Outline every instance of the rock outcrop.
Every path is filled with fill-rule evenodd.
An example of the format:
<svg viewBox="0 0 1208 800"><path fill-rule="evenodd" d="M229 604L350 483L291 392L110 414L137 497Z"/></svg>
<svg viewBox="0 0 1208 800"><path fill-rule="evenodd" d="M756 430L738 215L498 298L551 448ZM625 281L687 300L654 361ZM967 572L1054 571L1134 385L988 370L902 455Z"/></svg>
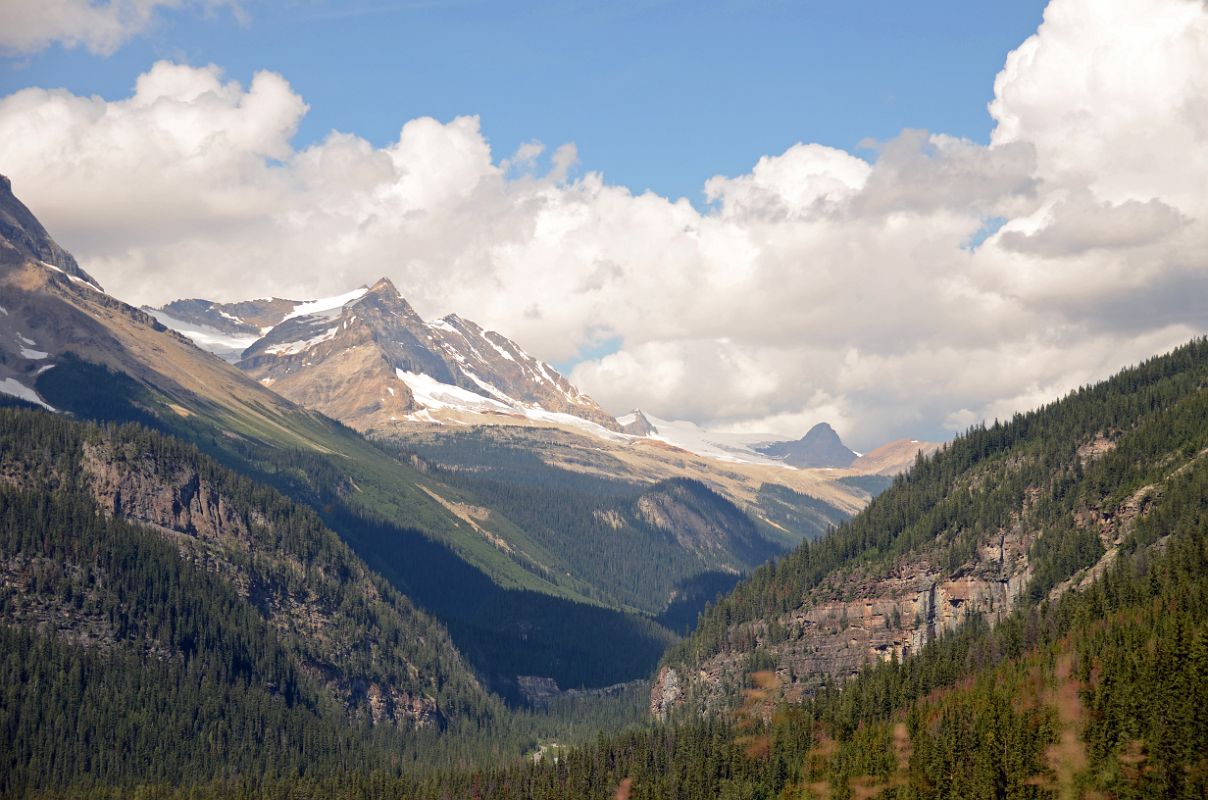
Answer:
<svg viewBox="0 0 1208 800"><path fill-rule="evenodd" d="M1032 576L1027 552L1038 533L1020 526L1002 531L996 541L980 549L976 560L954 575L926 558L902 558L890 572L880 575L861 570L836 574L823 583L797 609L773 619L743 624L731 636L753 640L762 659L772 664L783 693L777 697L797 701L823 685L854 675L866 662L906 657L922 648L926 643L956 629L969 615L981 615L993 624L1008 613ZM683 668L663 667L652 691L650 709L655 716L665 718L669 710L686 699L690 682L694 705L705 709L720 710L742 689L749 667L748 655L725 650L703 662L692 676L678 674Z"/></svg>

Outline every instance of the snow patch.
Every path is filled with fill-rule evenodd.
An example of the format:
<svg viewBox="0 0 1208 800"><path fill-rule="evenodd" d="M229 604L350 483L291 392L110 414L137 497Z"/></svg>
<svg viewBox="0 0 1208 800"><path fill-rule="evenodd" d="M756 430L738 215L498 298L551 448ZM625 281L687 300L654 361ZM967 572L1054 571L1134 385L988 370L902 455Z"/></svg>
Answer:
<svg viewBox="0 0 1208 800"><path fill-rule="evenodd" d="M44 261L38 261L42 266L64 275L72 281L104 294L103 290L97 285L66 272L60 268L54 265Z"/></svg>
<svg viewBox="0 0 1208 800"><path fill-rule="evenodd" d="M209 352L231 363L238 361L243 351L257 341L258 337L254 335L237 335L226 333L205 325L185 322L159 310L147 310L149 314L163 325L187 337L200 348Z"/></svg>
<svg viewBox="0 0 1208 800"><path fill-rule="evenodd" d="M19 382L14 378L6 378L0 381L0 393L15 397L38 405L50 411L56 411L56 409L48 404L32 389Z"/></svg>
<svg viewBox="0 0 1208 800"><path fill-rule="evenodd" d="M711 431L690 422L681 420L671 421L655 417L647 413L646 418L658 430L647 438L664 442L696 454L723 461L764 465L792 469L796 468L768 457L756 451L755 447L777 439L776 435L764 433L742 434ZM626 415L632 421L634 414ZM627 423L618 418L622 425Z"/></svg>
<svg viewBox="0 0 1208 800"><path fill-rule="evenodd" d="M465 374L478 386L489 394L512 406L518 405L517 401L507 395L496 387L478 377L473 371L466 370Z"/></svg>
<svg viewBox="0 0 1208 800"><path fill-rule="evenodd" d="M368 287L361 287L352 291L340 295L297 304L292 311L283 318L281 322L298 317L332 311L341 308L347 304L363 297L368 291Z"/></svg>
<svg viewBox="0 0 1208 800"><path fill-rule="evenodd" d="M22 357L29 360L41 360L47 358L49 354L45 352L29 349L21 346L20 351Z"/></svg>
<svg viewBox="0 0 1208 800"><path fill-rule="evenodd" d="M396 369L396 375L411 391L416 403L428 409L450 409L482 413L499 413L516 415L518 411L512 406L453 385L443 383L427 375Z"/></svg>
<svg viewBox="0 0 1208 800"><path fill-rule="evenodd" d="M267 348L264 352L275 355L293 355L303 352L320 343L334 338L340 329L338 325L332 327L325 332L309 339L273 345Z"/></svg>
<svg viewBox="0 0 1208 800"><path fill-rule="evenodd" d="M487 335L484 334L482 338L486 340L488 344L490 344L494 350L507 360L516 361L512 354L508 352Z"/></svg>
<svg viewBox="0 0 1208 800"><path fill-rule="evenodd" d="M552 423L573 427L591 434L597 437L617 441L627 441L637 438L629 435L612 431L598 424L574 415L558 412L552 412L536 406L529 406L524 409L525 415L528 419L539 422Z"/></svg>

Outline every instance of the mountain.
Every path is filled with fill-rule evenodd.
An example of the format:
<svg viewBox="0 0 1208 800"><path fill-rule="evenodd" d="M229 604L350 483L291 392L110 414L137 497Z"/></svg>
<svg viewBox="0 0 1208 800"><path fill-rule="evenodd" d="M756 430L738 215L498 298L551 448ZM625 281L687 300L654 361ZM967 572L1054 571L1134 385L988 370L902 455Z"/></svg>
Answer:
<svg viewBox="0 0 1208 800"><path fill-rule="evenodd" d="M1186 473L1204 469L1208 440L1208 342L1201 340L1036 411L988 428L977 428L918 463L858 515L818 542L808 542L781 561L760 568L703 617L694 635L667 656L652 696L652 708L661 716L681 708L715 710L735 705L755 666L775 671L778 697L800 700L857 672L868 661L904 660L976 617L993 626L1018 608L1059 600L1066 591L1091 583L1129 546L1145 518L1175 493Z"/></svg>
<svg viewBox="0 0 1208 800"><path fill-rule="evenodd" d="M799 441L779 441L770 433L736 433L707 429L690 422L664 420L638 409L616 419L625 434L664 443L712 460L724 462L725 466L736 464L785 467L807 470L846 470L848 476L892 476L903 472L913 463L918 452L929 453L938 448L939 444L903 439L888 443L865 455L859 455L845 446L828 423L818 423ZM843 475L833 475L831 479L841 479Z"/></svg>
<svg viewBox="0 0 1208 800"><path fill-rule="evenodd" d="M485 691L442 627L370 570L314 512L217 464L190 446L138 426L96 426L45 413L0 408L0 633L6 660L0 730L0 791L11 791L23 781L90 777L114 782L126 776L215 774L210 748L183 744L225 741L222 760L230 769L290 769L312 747L333 766L351 766L349 747L366 756L377 748L359 737L371 729L384 729L381 740L411 758L436 731L472 731L502 719L504 707ZM137 720L155 718L152 736Z"/></svg>
<svg viewBox="0 0 1208 800"><path fill-rule="evenodd" d="M846 447L830 425L824 422L815 425L800 440L773 442L755 448L761 453L795 467L804 468L826 468L849 467L857 460L858 454Z"/></svg>
<svg viewBox="0 0 1208 800"><path fill-rule="evenodd" d="M490 716L493 705L440 626L368 569L314 512L217 464L189 445L135 426L105 428L27 411L0 408L0 484L17 506L54 494L48 514L22 535L10 527L3 559L9 593L18 587L22 565L53 559L73 588L44 583L35 594L11 593L5 598L6 622L45 628L49 623L58 636L95 650L130 645L138 649L184 647L185 640L163 641L133 613L120 627L60 601L81 592L88 606L127 602L108 594L129 577L113 570L146 568L134 562L103 566L87 563L88 549L73 539L73 530L55 524L55 514L76 515L71 503L109 520L130 524L114 527L117 536L168 542L180 564L167 572L169 577L203 570L236 599L240 614L259 618L282 644L295 670L351 716L409 727L442 726L469 707Z"/></svg>
<svg viewBox="0 0 1208 800"><path fill-rule="evenodd" d="M477 641L487 634L475 626L474 609L487 602L497 622L517 632L515 636L492 633L495 656L505 649L507 658L473 661L475 670L495 677L496 664L505 663L518 674L554 677L563 687L600 686L635 679L650 670L672 635L592 582L597 569L567 570L557 541L540 543L502 513L491 511L467 489L453 487L410 458L389 453L340 423L295 404L140 311L101 291L93 282L30 256L34 246L56 253L25 207L8 193L3 202L17 211L8 216L29 227L5 235L0 278L0 393L87 419L138 423L193 443L225 465L263 481L312 509L371 566L420 606L441 616L462 653L484 654Z"/></svg>
<svg viewBox="0 0 1208 800"><path fill-rule="evenodd" d="M887 443L859 456L849 465L854 471L868 475L892 476L903 473L913 464L920 453L925 456L934 452L940 448L940 444L912 439L899 439Z"/></svg>
<svg viewBox="0 0 1208 800"><path fill-rule="evenodd" d="M631 438L573 416L579 427L525 428L527 438L515 456L535 465L511 486L470 458L431 459L404 440L370 440L338 422L293 402L139 310L103 292L85 279L48 266L11 242L0 270L0 386L7 394L85 419L136 423L190 442L223 465L271 486L298 504L310 507L376 574L446 626L458 650L488 688L518 702L522 680L552 680L565 689L597 688L646 676L675 636L658 620L670 611L679 630L714 593L703 587L727 587L761 561L824 529L823 515L815 511L774 524L757 520L757 537L738 536L719 547L700 546L692 522L708 513L672 513L671 529L653 524L635 511L640 497L667 479L710 476L711 464L642 440L626 453ZM340 298L294 305L264 338L261 369L294 363L266 350L324 319L338 319L353 353L390 353L399 365L383 375L400 397L406 388L394 370L447 368L455 381L488 371L486 354L455 372L441 359L456 360L387 283ZM451 318L440 342L485 351L488 341L513 357L492 372L502 384L514 362L517 376L509 392L540 368L500 338ZM709 479L737 519L757 497L764 478L754 470L740 476L722 472ZM792 485L833 503L832 513L850 514L867 499L860 491L802 473ZM428 345L410 361L387 343L405 341L407 327ZM565 417L529 406L501 419L528 423L527 415ZM17 243L46 236L40 226L12 235ZM443 437L458 428L414 423ZM575 444L557 447L540 437L564 435ZM680 505L704 508L715 501L703 496ZM485 398L449 383L438 384L481 400ZM585 470L603 464L601 474L580 480ZM550 464L538 452L558 456ZM16 219L33 220L27 209Z"/></svg>
<svg viewBox="0 0 1208 800"><path fill-rule="evenodd" d="M920 462L851 522L746 580L704 616L699 632L669 656L659 687L681 691L669 722L605 735L577 747L542 745L540 757L416 776L321 768L249 784L241 778L146 789L148 794L202 800L227 796L406 797L414 800L613 797L741 798L906 797L940 800L989 797L1205 797L1208 788L1208 598L1208 340L1200 340L1031 413L969 432ZM922 639L908 654L862 652L834 674L817 662L845 656L834 644L847 638L858 653L877 631L897 628L889 598L875 593L887 578L907 581L925 561L944 576L918 598ZM1013 576L1025 587L1010 604L979 605L984 595L952 593L950 584ZM714 654L735 654L735 683L710 706ZM811 653L822 674L809 673Z"/></svg>
<svg viewBox="0 0 1208 800"><path fill-rule="evenodd" d="M647 437L657 434L658 430L641 410L636 409L630 413L617 418L617 421L623 432L634 436Z"/></svg>
<svg viewBox="0 0 1208 800"><path fill-rule="evenodd" d="M200 299L177 300L157 309L145 306L141 309L164 325L185 335L201 347L231 363L237 362L245 350L304 303L276 298L222 304Z"/></svg>
<svg viewBox="0 0 1208 800"><path fill-rule="evenodd" d="M74 257L55 242L26 206L17 199L13 193L10 179L0 174L0 263L13 264L31 260L99 290L99 284L80 268Z"/></svg>
<svg viewBox="0 0 1208 800"><path fill-rule="evenodd" d="M361 430L381 432L411 421L439 421L484 415L576 424L582 419L609 431L619 431L618 423L550 366L528 354L511 340L454 314L432 323L424 322L387 278L332 299L301 303L279 300L221 304L200 300L177 301L149 312L209 350L238 362L239 368L280 394ZM230 355L234 346L243 346L238 359Z"/></svg>

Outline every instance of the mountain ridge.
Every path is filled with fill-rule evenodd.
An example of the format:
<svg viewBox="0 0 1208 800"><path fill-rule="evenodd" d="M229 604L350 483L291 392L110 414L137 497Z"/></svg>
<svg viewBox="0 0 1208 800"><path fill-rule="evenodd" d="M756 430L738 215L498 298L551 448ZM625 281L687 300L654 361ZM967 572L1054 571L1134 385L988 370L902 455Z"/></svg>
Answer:
<svg viewBox="0 0 1208 800"><path fill-rule="evenodd" d="M222 354L261 383L294 400L362 430L382 432L406 421L439 419L447 410L508 416L563 415L580 418L612 432L621 430L614 419L549 365L531 356L508 338L453 313L431 323L423 321L390 280L383 277L373 284L327 301L304 302L275 300L220 304L202 300L176 301L150 311L166 324L175 325L201 345ZM268 327L255 328L238 313L250 307ZM245 344L236 359L232 347Z"/></svg>

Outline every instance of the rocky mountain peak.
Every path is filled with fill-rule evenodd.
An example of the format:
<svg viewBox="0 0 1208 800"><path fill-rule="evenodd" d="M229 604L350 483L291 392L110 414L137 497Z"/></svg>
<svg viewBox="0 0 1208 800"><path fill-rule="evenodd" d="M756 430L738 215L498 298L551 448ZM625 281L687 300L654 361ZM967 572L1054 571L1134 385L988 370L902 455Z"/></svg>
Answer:
<svg viewBox="0 0 1208 800"><path fill-rule="evenodd" d="M640 409L635 409L628 414L618 417L618 422L625 433L636 436L650 436L659 432L657 429Z"/></svg>
<svg viewBox="0 0 1208 800"><path fill-rule="evenodd" d="M368 294L380 295L385 296L389 295L401 298L401 294L391 280L384 276L380 278L368 288Z"/></svg>
<svg viewBox="0 0 1208 800"><path fill-rule="evenodd" d="M832 427L827 422L820 422L811 428L800 440L794 441L773 442L756 449L762 453L796 467L831 468L848 467L858 458L858 454L846 447Z"/></svg>
<svg viewBox="0 0 1208 800"><path fill-rule="evenodd" d="M563 415L584 419L611 430L619 430L617 422L549 365L535 358L510 339L453 313L433 323L425 322L387 277L367 287L325 300L300 303L277 325L243 351L238 366L259 381L290 398L362 429L382 429L420 414L420 420L437 421L427 412L513 415L548 421L568 421Z"/></svg>

